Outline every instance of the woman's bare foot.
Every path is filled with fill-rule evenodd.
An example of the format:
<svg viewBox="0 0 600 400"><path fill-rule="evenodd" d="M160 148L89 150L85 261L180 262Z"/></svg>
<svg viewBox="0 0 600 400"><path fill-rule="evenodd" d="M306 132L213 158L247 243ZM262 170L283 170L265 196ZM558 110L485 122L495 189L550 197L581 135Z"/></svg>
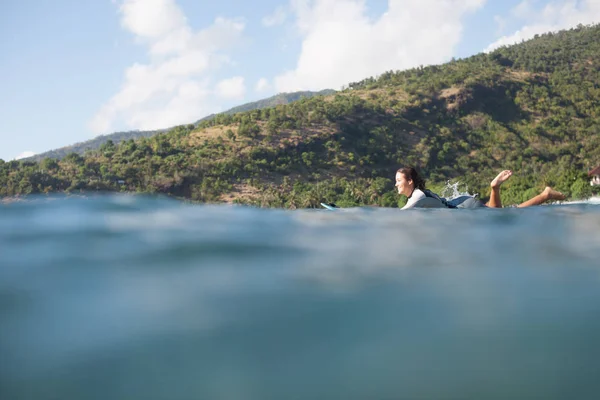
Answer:
<svg viewBox="0 0 600 400"><path fill-rule="evenodd" d="M502 183L509 179L512 175L512 171L508 170L504 170L498 174L496 178L491 182L490 186L493 188L499 188Z"/></svg>
<svg viewBox="0 0 600 400"><path fill-rule="evenodd" d="M542 193L547 199L548 200L562 200L566 199L566 196L562 193L553 189L550 187L546 187Z"/></svg>

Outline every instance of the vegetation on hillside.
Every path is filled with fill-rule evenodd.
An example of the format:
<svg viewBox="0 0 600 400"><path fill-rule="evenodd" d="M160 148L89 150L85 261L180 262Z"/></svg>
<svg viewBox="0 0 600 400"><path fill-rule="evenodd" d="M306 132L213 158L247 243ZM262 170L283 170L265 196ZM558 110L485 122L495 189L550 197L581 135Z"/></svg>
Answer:
<svg viewBox="0 0 600 400"><path fill-rule="evenodd" d="M304 98L309 98L319 96L332 95L337 91L330 89L326 89L317 92L307 91L300 91L288 93L280 93L274 96L254 102L247 103L240 106L234 107L223 113L224 114L233 114L260 109L268 108L292 103ZM196 124L213 119L216 115L214 114L198 120Z"/></svg>
<svg viewBox="0 0 600 400"><path fill-rule="evenodd" d="M46 158L51 158L59 160L65 158L68 154L75 153L81 155L85 155L85 153L97 149L109 140L116 144L132 139L135 140L144 137L150 137L160 133L168 132L167 128L162 130L142 131L137 130L117 132L107 135L100 135L92 139L83 142L79 142L74 144L45 152L21 159L21 161L28 162L33 161L38 162Z"/></svg>
<svg viewBox="0 0 600 400"><path fill-rule="evenodd" d="M195 125L177 127L166 133L116 145L110 141L84 156L71 154L61 160L45 159L40 162L0 162L0 195L10 195L60 191L133 191L149 193L162 193L203 202L237 202L276 207L316 207L322 201L332 201L342 206L373 205L393 207L403 203L392 187L394 174L399 166L414 165L421 170L432 188L440 190L447 181L458 180L472 192L487 196L489 182L500 169L510 168L516 173L503 187L502 197L505 204L518 203L534 195L548 184L576 199L593 194L586 171L600 162L600 26L580 27L573 30L543 35L527 42L443 65L393 72L349 84L347 89L334 95L305 98L294 103L229 115L221 114Z"/></svg>
<svg viewBox="0 0 600 400"><path fill-rule="evenodd" d="M87 152L98 149L109 140L116 144L129 140L133 140L151 137L157 134L167 132L171 129L161 129L157 130L143 131L135 130L131 131L117 132L107 135L101 135L89 140L42 153L23 159L25 161L40 161L46 158L53 158L59 160L71 153L75 153L83 156ZM225 111L223 114L230 114L275 106L284 104L288 104L303 98L307 98L335 93L333 90L327 89L317 92L303 91L288 93L281 93L271 97L261 100L244 104ZM212 114L197 121L196 124L213 119L216 114Z"/></svg>

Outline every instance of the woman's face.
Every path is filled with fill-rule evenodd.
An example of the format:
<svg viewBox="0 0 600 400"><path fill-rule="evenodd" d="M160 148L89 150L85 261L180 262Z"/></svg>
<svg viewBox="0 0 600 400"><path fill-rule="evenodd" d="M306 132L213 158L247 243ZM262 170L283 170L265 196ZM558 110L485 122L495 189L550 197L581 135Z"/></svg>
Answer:
<svg viewBox="0 0 600 400"><path fill-rule="evenodd" d="M397 171L396 178L396 183L395 185L397 189L399 194L402 194L408 197L411 195L414 189L414 184L412 180L407 180L405 176L401 173Z"/></svg>

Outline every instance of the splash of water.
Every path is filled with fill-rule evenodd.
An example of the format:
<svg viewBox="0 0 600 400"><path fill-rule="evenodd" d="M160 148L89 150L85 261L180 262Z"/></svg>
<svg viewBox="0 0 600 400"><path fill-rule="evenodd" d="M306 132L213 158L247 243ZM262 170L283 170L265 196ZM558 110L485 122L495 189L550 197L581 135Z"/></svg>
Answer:
<svg viewBox="0 0 600 400"><path fill-rule="evenodd" d="M600 196L593 196L593 197L583 200L578 200L562 202L560 203L563 204L568 205L585 204L600 205Z"/></svg>
<svg viewBox="0 0 600 400"><path fill-rule="evenodd" d="M468 185L462 184L459 180L453 183L447 180L446 185L443 189L440 194L443 197L447 199L452 199L456 198L460 196L466 196L464 195L476 197L480 194L477 193L473 194L469 193ZM462 190L461 188L462 185Z"/></svg>

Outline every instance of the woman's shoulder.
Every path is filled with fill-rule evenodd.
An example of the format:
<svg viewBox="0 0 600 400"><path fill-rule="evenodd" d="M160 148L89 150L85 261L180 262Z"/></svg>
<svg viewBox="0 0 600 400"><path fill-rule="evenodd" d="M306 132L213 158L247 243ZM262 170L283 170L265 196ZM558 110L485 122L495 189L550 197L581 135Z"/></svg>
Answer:
<svg viewBox="0 0 600 400"><path fill-rule="evenodd" d="M415 188L412 193L406 204L402 209L402 210L414 207L415 204L426 197L425 193L422 190Z"/></svg>
<svg viewBox="0 0 600 400"><path fill-rule="evenodd" d="M411 200L415 200L414 201L427 197L426 193L422 190L417 188L415 188L411 196Z"/></svg>

